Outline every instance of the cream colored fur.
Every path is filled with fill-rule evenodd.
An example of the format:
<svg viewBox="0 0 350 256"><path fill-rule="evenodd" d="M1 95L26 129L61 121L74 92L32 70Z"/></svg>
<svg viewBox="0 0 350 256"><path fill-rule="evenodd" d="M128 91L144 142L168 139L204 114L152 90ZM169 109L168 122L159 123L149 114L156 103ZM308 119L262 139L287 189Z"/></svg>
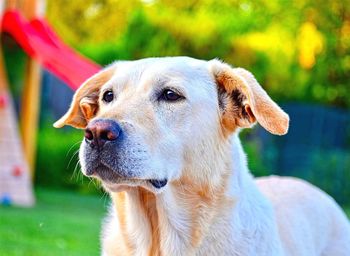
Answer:
<svg viewBox="0 0 350 256"><path fill-rule="evenodd" d="M142 169L137 180L128 180L115 184L103 179L102 183L110 194L113 202L111 213L104 225L102 237L102 255L300 255L350 255L350 227L349 222L337 204L328 195L304 181L292 178L271 177L254 180L247 167L246 158L238 137L239 128L252 126L257 121L266 129L272 133L281 135L287 133L289 117L270 98L248 71L231 67L216 60L207 62L184 57L169 58L155 58L129 62L117 62L88 80L78 91L67 114L54 125L60 127L66 124L83 129L88 122L97 118L111 118L125 125L130 138L129 147L142 148L123 159L125 166L138 156ZM168 87L177 89L186 97L183 101L168 103L158 101L154 96L156 92ZM101 102L101 95L105 89L112 89L117 96L111 104ZM158 190L148 184L147 179L165 179L169 181L166 186ZM85 163L90 160L84 155L85 143L81 149L82 172L85 172Z"/></svg>

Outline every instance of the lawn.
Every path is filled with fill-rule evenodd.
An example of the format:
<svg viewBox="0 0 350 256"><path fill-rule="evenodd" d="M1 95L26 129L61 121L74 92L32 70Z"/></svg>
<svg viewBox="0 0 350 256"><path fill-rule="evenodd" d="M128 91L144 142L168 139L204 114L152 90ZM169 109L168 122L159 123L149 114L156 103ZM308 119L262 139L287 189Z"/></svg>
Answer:
<svg viewBox="0 0 350 256"><path fill-rule="evenodd" d="M45 189L37 189L36 193L37 197L37 203L35 207L31 208L21 208L0 206L0 255L23 255L27 256L54 255L99 255L99 239L100 225L109 202L106 196L105 197L81 195L73 192L63 191L57 191Z"/></svg>
<svg viewBox="0 0 350 256"><path fill-rule="evenodd" d="M18 255L32 256L48 255L52 256L57 255L99 255L99 240L100 224L106 211L109 201L107 197L86 195L81 195L73 192L65 191L56 191L41 188L36 190L37 200L37 205L33 208L0 207L0 255L5 255L9 256ZM350 208L346 208L346 212L350 217Z"/></svg>

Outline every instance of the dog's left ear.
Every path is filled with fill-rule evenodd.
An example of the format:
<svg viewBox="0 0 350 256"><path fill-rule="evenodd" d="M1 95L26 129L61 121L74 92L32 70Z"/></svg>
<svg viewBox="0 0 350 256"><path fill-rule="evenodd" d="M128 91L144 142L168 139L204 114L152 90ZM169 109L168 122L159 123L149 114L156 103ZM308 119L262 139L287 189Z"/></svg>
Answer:
<svg viewBox="0 0 350 256"><path fill-rule="evenodd" d="M81 129L85 128L89 120L95 116L99 108L98 103L99 93L100 89L107 81L111 79L115 71L115 66L111 66L104 69L91 77L81 85L74 95L71 105L69 109L65 115L55 122L53 126L56 128L60 128L66 125L69 125L75 128L79 128Z"/></svg>
<svg viewBox="0 0 350 256"><path fill-rule="evenodd" d="M214 77L218 87L219 108L222 114L221 120L224 128L230 132L234 131L237 127L250 127L257 121L260 125L273 134L279 135L283 135L287 133L289 125L289 117L267 94L258 83L252 74L246 70L241 68L233 68L228 65L217 60L212 60L208 62L210 70Z"/></svg>

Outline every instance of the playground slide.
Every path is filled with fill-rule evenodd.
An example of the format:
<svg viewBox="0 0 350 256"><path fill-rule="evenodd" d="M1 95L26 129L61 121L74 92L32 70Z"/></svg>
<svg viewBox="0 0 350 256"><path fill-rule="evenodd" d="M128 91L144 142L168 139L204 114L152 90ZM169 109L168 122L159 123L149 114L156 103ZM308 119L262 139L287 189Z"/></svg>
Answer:
<svg viewBox="0 0 350 256"><path fill-rule="evenodd" d="M27 54L41 63L44 67L66 83L71 89L75 90L88 78L100 70L100 66L88 59L83 57L67 46L60 40L45 21L37 19L30 23L17 11L13 10L4 13L2 23L2 31L10 34Z"/></svg>

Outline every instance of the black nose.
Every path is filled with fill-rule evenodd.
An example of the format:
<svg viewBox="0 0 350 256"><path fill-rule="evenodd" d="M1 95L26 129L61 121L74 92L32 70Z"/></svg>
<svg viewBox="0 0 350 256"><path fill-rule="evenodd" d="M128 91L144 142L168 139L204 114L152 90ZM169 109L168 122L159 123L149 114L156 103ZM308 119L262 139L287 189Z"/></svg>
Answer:
<svg viewBox="0 0 350 256"><path fill-rule="evenodd" d="M87 128L85 130L85 137L86 141L90 144L91 147L99 146L97 147L101 149L104 146L106 142L113 141L117 140L120 135L122 130L121 129L117 122L109 119L96 119L88 124Z"/></svg>

